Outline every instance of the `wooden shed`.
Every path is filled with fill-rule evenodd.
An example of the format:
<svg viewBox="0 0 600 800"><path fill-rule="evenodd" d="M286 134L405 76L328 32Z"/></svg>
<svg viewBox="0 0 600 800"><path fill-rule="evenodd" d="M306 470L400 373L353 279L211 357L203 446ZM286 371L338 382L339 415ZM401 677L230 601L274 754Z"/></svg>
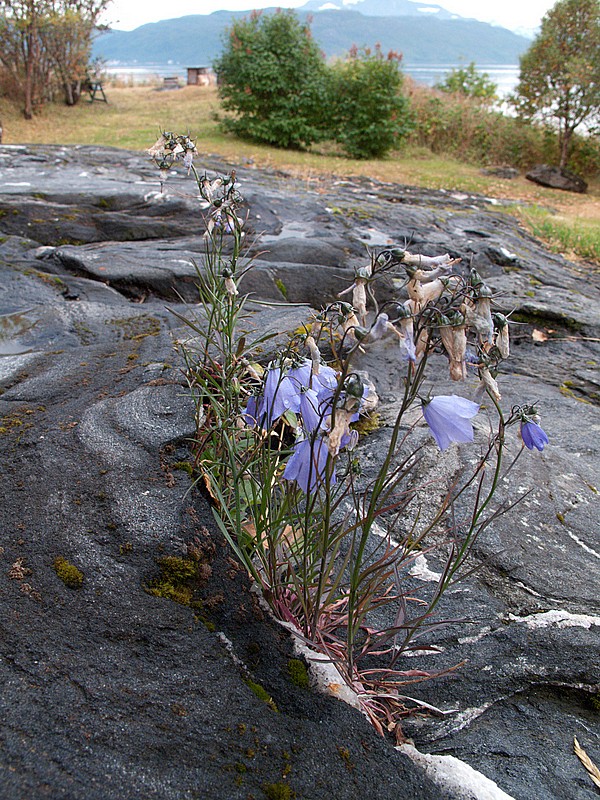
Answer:
<svg viewBox="0 0 600 800"><path fill-rule="evenodd" d="M210 67L205 66L201 67L187 67L187 84L189 85L208 86L216 82L214 74Z"/></svg>

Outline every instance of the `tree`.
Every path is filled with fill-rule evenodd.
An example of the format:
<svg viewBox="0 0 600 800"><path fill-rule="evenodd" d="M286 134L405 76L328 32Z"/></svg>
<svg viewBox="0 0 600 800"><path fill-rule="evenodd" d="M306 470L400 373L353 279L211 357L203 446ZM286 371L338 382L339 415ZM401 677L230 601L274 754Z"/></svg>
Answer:
<svg viewBox="0 0 600 800"><path fill-rule="evenodd" d="M46 9L44 3L39 3L34 0L0 0L0 39L2 43L0 50L0 61L6 73L3 83L10 83L11 93L18 94L24 105L23 112L26 119L31 119L35 107L40 104L47 84L48 72L47 60L41 44L41 28Z"/></svg>
<svg viewBox="0 0 600 800"><path fill-rule="evenodd" d="M234 112L234 116L226 117L223 121L224 126L238 135L281 147L304 148L323 137L326 102L326 68L324 59L316 43L312 40L309 26L300 22L293 12L279 10L271 15L254 11L250 17L236 20L226 34L224 51L214 64L218 80L220 99L225 110Z"/></svg>
<svg viewBox="0 0 600 800"><path fill-rule="evenodd" d="M442 91L446 93L457 94L486 102L493 102L497 96L497 86L489 77L488 73L481 73L477 70L474 62L470 62L469 66L451 70L445 76L442 82L435 84L434 88Z"/></svg>
<svg viewBox="0 0 600 800"><path fill-rule="evenodd" d="M382 156L398 143L400 139L408 133L412 126L412 118L408 110L408 100L401 94L402 76L399 67L401 56L393 51L384 56L379 45L373 50L352 48L345 60L335 63L331 70L331 124L333 136L342 146L347 154L356 158L376 158Z"/></svg>
<svg viewBox="0 0 600 800"><path fill-rule="evenodd" d="M93 32L98 29L97 20L112 0L61 0L55 3L43 32L43 36L48 57L52 65L56 82L60 85L66 105L75 105L81 96L82 87L85 82L90 58Z"/></svg>
<svg viewBox="0 0 600 800"><path fill-rule="evenodd" d="M567 166L573 134L579 126L585 125L591 133L600 122L600 0L560 0L543 18L540 32L520 61L520 77L512 102L519 116L526 120L543 120L557 125L559 131L560 169Z"/></svg>
<svg viewBox="0 0 600 800"><path fill-rule="evenodd" d="M91 38L100 16L111 0L0 0L0 63L4 69L4 83L10 83L14 92L24 104L23 112L26 119L31 119L35 109L51 97L57 87L63 91L66 104L73 105L79 99L91 48Z"/></svg>

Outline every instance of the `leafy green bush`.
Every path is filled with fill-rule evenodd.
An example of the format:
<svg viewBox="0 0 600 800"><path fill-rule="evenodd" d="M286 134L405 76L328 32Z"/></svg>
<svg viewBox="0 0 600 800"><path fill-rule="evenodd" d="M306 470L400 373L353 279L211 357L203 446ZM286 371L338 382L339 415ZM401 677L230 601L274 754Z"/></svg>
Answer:
<svg viewBox="0 0 600 800"><path fill-rule="evenodd" d="M235 21L227 33L224 51L214 65L218 78L220 99L224 110L233 114L222 119L223 127L239 136L280 147L303 149L318 141L334 138L349 156L359 158L382 157L411 129L407 100L401 95L402 75L399 69L400 56L391 51L386 58L378 45L374 50L353 48L346 59L328 68L321 53L312 39L308 25L301 23L292 11L278 11L273 14L252 13L250 17Z"/></svg>
<svg viewBox="0 0 600 800"><path fill-rule="evenodd" d="M279 147L303 149L324 137L324 122L326 99L326 66L319 48L312 39L308 25L302 24L292 12L279 10L273 14L252 13L250 17L234 21L226 36L224 51L214 64L219 84L219 95L224 109L235 113L222 120L224 127L242 137L253 139Z"/></svg>
<svg viewBox="0 0 600 800"><path fill-rule="evenodd" d="M349 156L356 158L376 158L384 155L397 144L410 130L412 123L407 100L401 93L403 78L399 68L400 56L392 51L385 57L378 44L374 50L353 48L346 59L335 63L330 72L331 92L331 124L333 136Z"/></svg>
<svg viewBox="0 0 600 800"><path fill-rule="evenodd" d="M497 85L490 79L488 74L478 72L473 61L468 66L450 70L444 77L443 81L435 85L436 88L446 93L455 94L459 94L479 100L491 102L496 99Z"/></svg>

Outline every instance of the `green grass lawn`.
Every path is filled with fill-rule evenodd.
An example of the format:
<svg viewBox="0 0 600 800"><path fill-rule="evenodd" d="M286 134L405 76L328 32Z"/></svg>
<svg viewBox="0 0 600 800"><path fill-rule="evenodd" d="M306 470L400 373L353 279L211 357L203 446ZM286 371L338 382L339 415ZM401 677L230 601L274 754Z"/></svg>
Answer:
<svg viewBox="0 0 600 800"><path fill-rule="evenodd" d="M124 88L110 87L106 89L108 104L83 100L76 106L48 105L31 121L24 120L16 106L0 97L0 117L4 130L3 143L80 144L94 144L142 151L151 145L164 129L189 134L196 139L199 153L217 155L233 163L253 163L258 167L268 167L286 171L309 182L323 175L353 176L360 175L379 180L430 188L469 192L513 200L516 206L531 205L538 207L531 213L518 213L532 232L569 256L600 262L600 180L593 181L586 196L538 187L522 177L509 181L483 176L478 167L435 155L424 149L408 148L380 160L353 160L332 153L328 145L305 152L281 150L242 140L221 132L215 117L219 107L216 89L189 86L176 90L165 91L149 86Z"/></svg>

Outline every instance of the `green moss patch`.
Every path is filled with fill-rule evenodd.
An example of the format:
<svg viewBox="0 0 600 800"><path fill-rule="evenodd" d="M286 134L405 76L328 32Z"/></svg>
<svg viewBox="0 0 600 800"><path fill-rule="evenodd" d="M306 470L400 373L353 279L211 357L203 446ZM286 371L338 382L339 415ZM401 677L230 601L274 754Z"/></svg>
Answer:
<svg viewBox="0 0 600 800"><path fill-rule="evenodd" d="M266 704L272 711L278 712L279 710L274 700L261 685L249 679L244 679L246 684L256 696Z"/></svg>
<svg viewBox="0 0 600 800"><path fill-rule="evenodd" d="M286 286L283 281L279 278L275 279L275 284L283 296L285 300L288 300L288 291Z"/></svg>
<svg viewBox="0 0 600 800"><path fill-rule="evenodd" d="M265 796L269 800L293 800L296 796L289 784L282 782L277 783L266 783L261 786L261 788Z"/></svg>
<svg viewBox="0 0 600 800"><path fill-rule="evenodd" d="M193 559L175 556L166 556L157 560L161 573L148 584L147 591L154 596L166 598L183 605L192 605L194 590L198 583L198 561Z"/></svg>
<svg viewBox="0 0 600 800"><path fill-rule="evenodd" d="M57 556L54 561L54 569L59 579L69 588L76 590L80 589L83 583L84 575L77 567L62 556Z"/></svg>
<svg viewBox="0 0 600 800"><path fill-rule="evenodd" d="M289 677L292 683L297 686L304 689L308 689L310 685L309 677L307 669L304 663L299 659L290 659L287 664Z"/></svg>
<svg viewBox="0 0 600 800"><path fill-rule="evenodd" d="M194 470L192 464L188 461L179 461L171 464L171 469L176 470L184 471L192 478Z"/></svg>
<svg viewBox="0 0 600 800"><path fill-rule="evenodd" d="M5 435L13 433L17 433L17 441L25 431L33 427L33 422L29 419L38 411L45 411L45 406L39 406L35 409L27 408L16 411L6 416L0 418L0 435Z"/></svg>
<svg viewBox="0 0 600 800"><path fill-rule="evenodd" d="M352 424L352 428L358 431L361 436L367 435L376 431L382 427L383 423L379 414L375 413L371 413L363 416L357 421Z"/></svg>

